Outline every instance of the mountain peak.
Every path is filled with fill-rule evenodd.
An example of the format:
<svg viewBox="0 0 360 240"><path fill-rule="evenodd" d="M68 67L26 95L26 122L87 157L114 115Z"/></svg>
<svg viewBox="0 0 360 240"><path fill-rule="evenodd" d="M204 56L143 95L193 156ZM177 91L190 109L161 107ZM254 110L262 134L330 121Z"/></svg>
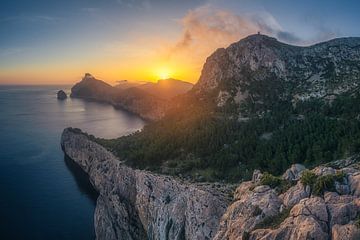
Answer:
<svg viewBox="0 0 360 240"><path fill-rule="evenodd" d="M217 96L215 100L222 107L229 99L239 103L245 100L261 102L268 102L265 98L270 96L278 100L290 99L294 103L312 98L326 99L330 96L335 96L347 92L355 90L360 84L359 76L360 72L360 38L340 38L306 47L295 46L280 42L274 38L260 34L254 34L230 45L227 49L218 49L206 60L199 81L193 88L199 93L214 92L213 96Z"/></svg>
<svg viewBox="0 0 360 240"><path fill-rule="evenodd" d="M83 76L83 80L91 80L89 79L93 80L96 78L89 73L85 73L84 78Z"/></svg>

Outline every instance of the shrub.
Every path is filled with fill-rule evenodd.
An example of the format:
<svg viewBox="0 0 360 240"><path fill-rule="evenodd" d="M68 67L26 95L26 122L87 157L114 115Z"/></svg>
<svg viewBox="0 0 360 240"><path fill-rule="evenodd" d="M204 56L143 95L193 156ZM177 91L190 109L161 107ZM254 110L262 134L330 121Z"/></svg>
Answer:
<svg viewBox="0 0 360 240"><path fill-rule="evenodd" d="M300 179L301 183L305 186L309 185L311 188L315 183L317 178L316 174L315 174L309 170L305 170L302 174Z"/></svg>
<svg viewBox="0 0 360 240"><path fill-rule="evenodd" d="M334 181L336 181L342 183L343 183L346 176L346 174L344 172L340 171L338 172L334 175Z"/></svg>
<svg viewBox="0 0 360 240"><path fill-rule="evenodd" d="M318 177L313 187L313 194L318 196L323 194L326 191L335 191L335 185L334 187L335 181L335 175L329 174L330 175L326 175Z"/></svg>
<svg viewBox="0 0 360 240"><path fill-rule="evenodd" d="M275 216L271 216L264 218L264 220L256 225L254 229L254 230L259 229L264 229L269 228L274 229L276 228L289 216L291 208L286 208L288 209L284 209L282 212Z"/></svg>
<svg viewBox="0 0 360 240"><path fill-rule="evenodd" d="M271 187L272 188L280 187L282 185L283 181L280 177L273 176L273 175L266 172L266 174L265 172L261 178L260 183L262 185L267 185Z"/></svg>

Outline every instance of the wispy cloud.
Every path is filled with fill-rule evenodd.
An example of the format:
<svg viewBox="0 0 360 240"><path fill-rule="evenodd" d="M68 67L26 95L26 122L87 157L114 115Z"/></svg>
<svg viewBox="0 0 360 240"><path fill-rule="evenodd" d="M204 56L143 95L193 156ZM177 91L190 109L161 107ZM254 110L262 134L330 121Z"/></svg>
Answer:
<svg viewBox="0 0 360 240"><path fill-rule="evenodd" d="M115 1L121 5L121 6L133 9L143 9L148 10L152 9L152 4L151 0L143 0L139 1L135 0L117 0Z"/></svg>
<svg viewBox="0 0 360 240"><path fill-rule="evenodd" d="M20 54L26 51L28 49L24 48L0 48L0 57L4 58L6 57L10 57L14 55Z"/></svg>
<svg viewBox="0 0 360 240"><path fill-rule="evenodd" d="M56 22L60 20L60 18L46 15L16 15L18 16L14 16L8 17L0 18L0 22L28 22L33 23L37 22L42 23L52 23Z"/></svg>

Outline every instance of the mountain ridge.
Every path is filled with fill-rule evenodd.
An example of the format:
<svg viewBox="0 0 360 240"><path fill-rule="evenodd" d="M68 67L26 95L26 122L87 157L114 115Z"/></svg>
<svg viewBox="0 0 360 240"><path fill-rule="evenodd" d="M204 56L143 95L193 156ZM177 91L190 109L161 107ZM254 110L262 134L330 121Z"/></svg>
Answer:
<svg viewBox="0 0 360 240"><path fill-rule="evenodd" d="M86 73L80 82L74 85L71 90L71 97L110 103L115 107L123 109L138 115L147 120L157 120L164 116L165 111L168 107L168 101L177 95L187 92L192 88L192 84L182 81L173 79L169 80L164 80L158 84L154 84L148 83L137 86L133 86L126 88L121 88L117 86L114 87L107 83L94 77L90 73Z"/></svg>
<svg viewBox="0 0 360 240"><path fill-rule="evenodd" d="M226 49L218 49L209 57L204 65L200 79L190 91L172 101L165 115L159 122L146 126L143 131L132 136L101 142L132 166L153 169L162 173L180 175L194 179L236 181L249 178L254 167L280 175L291 163L319 164L337 159L358 151L357 143L360 139L359 107L360 97L360 38L341 38L307 47L299 47L279 42L275 39L262 35L252 35L231 45ZM161 147L167 143L171 143L165 148Z"/></svg>

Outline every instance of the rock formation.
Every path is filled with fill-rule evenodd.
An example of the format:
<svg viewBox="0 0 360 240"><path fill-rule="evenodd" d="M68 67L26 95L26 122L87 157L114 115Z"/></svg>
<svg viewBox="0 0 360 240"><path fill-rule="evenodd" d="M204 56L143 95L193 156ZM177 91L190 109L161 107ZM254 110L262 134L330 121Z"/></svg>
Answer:
<svg viewBox="0 0 360 240"><path fill-rule="evenodd" d="M360 82L360 38L339 38L307 47L302 47L285 44L265 35L255 34L230 45L227 49L221 48L214 52L206 61L202 70L201 76L194 88L199 95L212 95L219 108L225 106L226 102L238 104L242 102L246 102L258 105L261 110L269 108L266 104L282 101L289 101L295 104L299 101L317 98L330 101L342 93L352 93L358 89Z"/></svg>
<svg viewBox="0 0 360 240"><path fill-rule="evenodd" d="M192 88L192 84L177 80L171 79L165 80L161 80L157 83L151 83L141 84L130 87L123 87L120 85L114 87L102 81L97 79L87 72L79 83L75 84L71 90L71 97L103 102L110 103L115 107L123 109L138 115L147 120L157 120L163 117L169 105L169 100L176 95L187 92Z"/></svg>
<svg viewBox="0 0 360 240"><path fill-rule="evenodd" d="M159 119L164 116L165 112L167 108L167 102L140 89L134 87L132 88L122 89L114 87L102 81L95 78L87 72L80 83L75 84L71 90L71 97L108 103L113 105L114 107L123 109L132 113L136 114L144 119L149 120L155 120Z"/></svg>
<svg viewBox="0 0 360 240"><path fill-rule="evenodd" d="M295 169L304 169L299 173L299 177L287 191L281 194L276 190L253 180L241 183L237 189L234 196L234 203L229 206L220 223L220 228L214 239L218 240L223 239L233 240L238 239L264 240L277 239L293 239L297 240L308 239L324 240L331 239L335 240L344 239L359 239L360 235L359 217L360 211L360 199L357 193L360 186L356 180L360 173L360 164L355 164L339 169L321 166L312 170L318 177L335 174L340 172L344 174L343 179L339 179L335 181L335 185L341 181L349 190L348 194L337 190L332 192L326 191L321 195L317 196L313 192L312 186L304 185L301 181L301 175L305 168L297 164L291 167L287 172L293 171ZM283 179L287 181L288 174L284 174ZM255 171L253 175L258 175L260 171Z"/></svg>
<svg viewBox="0 0 360 240"><path fill-rule="evenodd" d="M228 194L216 189L212 186L191 184L166 176L158 175L146 171L134 170L124 165L108 151L90 139L78 130L70 129L65 129L62 135L61 144L64 152L88 173L91 182L100 195L97 201L95 213L95 228L97 239L211 239L215 236L220 219L229 204Z"/></svg>
<svg viewBox="0 0 360 240"><path fill-rule="evenodd" d="M277 188L273 189L266 185L261 185L262 174L258 170L254 171L253 180L241 183L234 193L234 199L231 205L226 192L211 185L190 184L174 178L139 170L135 170L125 166L122 162L101 146L89 139L87 135L76 129L65 129L62 135L61 144L64 152L88 173L91 182L100 195L97 201L95 213L95 228L97 239L230 239L250 239L254 240L281 239L358 239L360 232L359 224L360 206L360 167L358 163L353 163L340 169L327 166L320 166L310 171L318 177L325 176L332 176L337 173L342 173L343 179L337 179L334 184L341 184L349 190L345 193L336 189L332 192L326 191L320 195L315 195L313 187L302 183L301 177L306 168L298 164L292 166L286 173L295 172L300 177L288 181L288 173L283 175L283 180L292 182L292 186L282 193Z"/></svg>
<svg viewBox="0 0 360 240"><path fill-rule="evenodd" d="M59 90L57 93L57 99L61 100L65 100L67 98L67 94L62 90Z"/></svg>

